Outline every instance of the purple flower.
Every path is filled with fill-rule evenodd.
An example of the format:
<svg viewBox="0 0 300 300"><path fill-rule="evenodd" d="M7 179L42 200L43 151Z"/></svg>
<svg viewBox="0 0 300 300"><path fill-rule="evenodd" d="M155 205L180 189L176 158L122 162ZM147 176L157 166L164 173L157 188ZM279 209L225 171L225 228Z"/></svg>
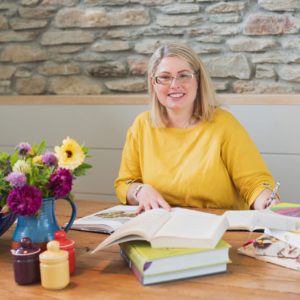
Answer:
<svg viewBox="0 0 300 300"><path fill-rule="evenodd" d="M16 188L24 186L26 183L27 179L25 174L20 172L11 172L6 178L6 180L10 183L12 187L16 187Z"/></svg>
<svg viewBox="0 0 300 300"><path fill-rule="evenodd" d="M57 166L58 162L58 160L56 156L53 152L48 151L46 152L45 152L42 158L42 160L43 164L44 164L50 167L55 166L53 167Z"/></svg>
<svg viewBox="0 0 300 300"><path fill-rule="evenodd" d="M33 215L40 209L42 202L42 193L37 187L24 185L25 186L11 190L7 198L7 203L12 212L16 214L17 215L25 216L29 216Z"/></svg>
<svg viewBox="0 0 300 300"><path fill-rule="evenodd" d="M26 156L30 151L31 153L32 148L31 148L30 144L26 143L20 143L17 147L19 155L22 156Z"/></svg>
<svg viewBox="0 0 300 300"><path fill-rule="evenodd" d="M53 192L54 196L60 198L60 197L64 197L71 191L72 187L73 176L72 175L70 171L66 169L60 168L55 173L51 174L49 181L49 187Z"/></svg>

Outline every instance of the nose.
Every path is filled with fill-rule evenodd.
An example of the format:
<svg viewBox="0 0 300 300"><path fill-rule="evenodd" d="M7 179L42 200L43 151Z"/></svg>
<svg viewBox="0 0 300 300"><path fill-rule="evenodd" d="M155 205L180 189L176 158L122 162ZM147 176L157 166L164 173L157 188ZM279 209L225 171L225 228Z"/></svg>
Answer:
<svg viewBox="0 0 300 300"><path fill-rule="evenodd" d="M171 84L170 82L170 87L175 86L179 85L178 84L177 79L177 77L172 77Z"/></svg>

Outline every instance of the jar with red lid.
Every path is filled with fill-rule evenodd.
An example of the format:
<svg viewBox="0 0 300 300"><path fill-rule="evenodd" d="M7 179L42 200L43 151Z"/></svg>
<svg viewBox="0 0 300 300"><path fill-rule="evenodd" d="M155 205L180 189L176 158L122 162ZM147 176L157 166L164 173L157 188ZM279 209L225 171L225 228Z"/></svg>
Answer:
<svg viewBox="0 0 300 300"><path fill-rule="evenodd" d="M67 233L63 230L59 230L54 233L54 239L59 242L60 248L62 250L64 250L68 252L69 266L70 275L71 273L72 275L75 271L75 258L74 241L72 240L67 239L66 234Z"/></svg>

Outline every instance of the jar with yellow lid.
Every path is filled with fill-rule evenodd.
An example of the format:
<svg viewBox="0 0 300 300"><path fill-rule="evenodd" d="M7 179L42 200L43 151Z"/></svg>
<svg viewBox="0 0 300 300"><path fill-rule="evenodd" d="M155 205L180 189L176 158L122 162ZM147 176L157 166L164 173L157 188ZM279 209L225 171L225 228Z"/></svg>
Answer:
<svg viewBox="0 0 300 300"><path fill-rule="evenodd" d="M66 287L70 281L69 266L68 256L68 252L60 249L59 242L55 241L51 241L47 243L47 250L39 255L40 265L41 283L44 288L49 289L62 289Z"/></svg>

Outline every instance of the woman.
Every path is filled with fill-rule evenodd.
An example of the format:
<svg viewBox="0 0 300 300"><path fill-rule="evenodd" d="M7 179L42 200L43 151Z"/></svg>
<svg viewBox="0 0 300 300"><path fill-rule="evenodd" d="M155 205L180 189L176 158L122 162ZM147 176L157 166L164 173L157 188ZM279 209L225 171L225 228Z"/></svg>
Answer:
<svg viewBox="0 0 300 300"><path fill-rule="evenodd" d="M144 112L139 115L128 132L123 152L119 175L115 182L116 193L122 203L138 205L138 213L144 210L160 207L168 209L172 206L233 209L264 209L271 204L270 198L274 185L274 181L255 145L243 127L229 112L217 107L214 91L209 77L202 63L195 52L186 45L170 44L158 48L151 57L148 69L148 85L152 102L151 112ZM279 202L277 195L272 203Z"/></svg>

